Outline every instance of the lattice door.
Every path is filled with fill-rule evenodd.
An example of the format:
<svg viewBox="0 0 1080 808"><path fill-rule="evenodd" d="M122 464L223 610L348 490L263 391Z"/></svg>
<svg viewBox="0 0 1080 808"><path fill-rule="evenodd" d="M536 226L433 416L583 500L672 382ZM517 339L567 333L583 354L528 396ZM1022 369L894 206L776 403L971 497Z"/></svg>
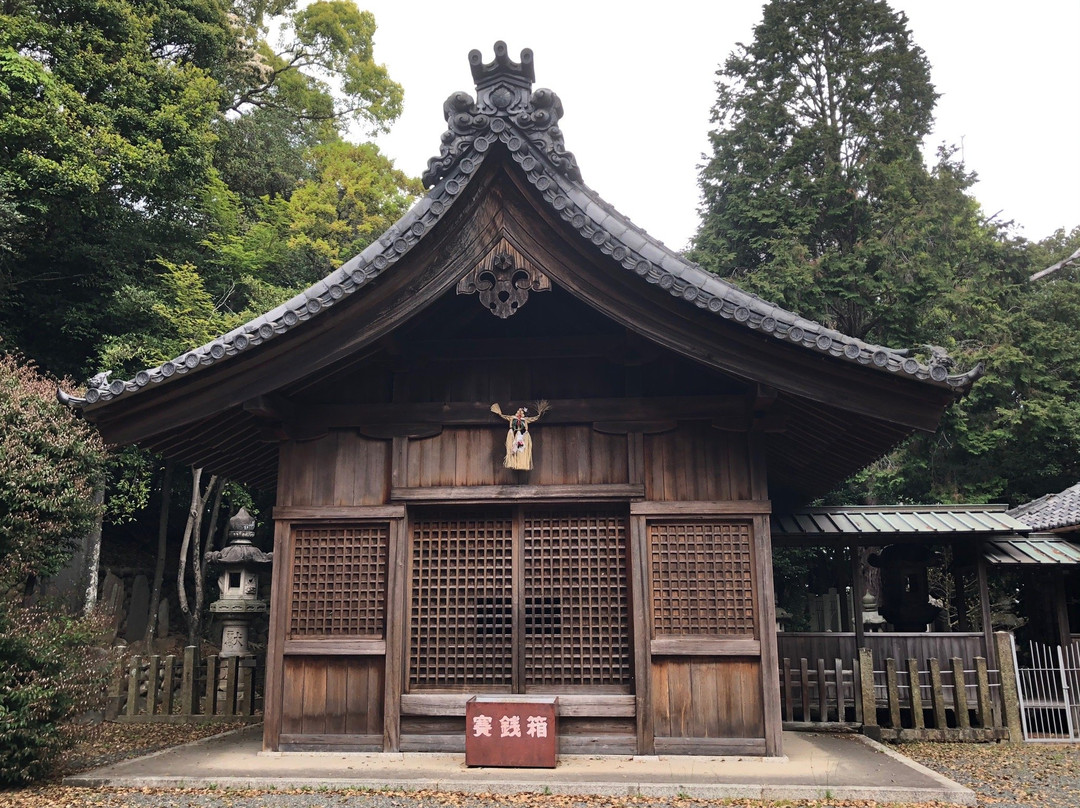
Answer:
<svg viewBox="0 0 1080 808"><path fill-rule="evenodd" d="M289 631L291 636L300 637L344 635L385 638L386 569L389 525L375 524L331 525L294 529Z"/></svg>
<svg viewBox="0 0 1080 808"><path fill-rule="evenodd" d="M432 516L424 514L413 520L411 623L409 685L411 690L469 688L517 691L565 686L613 686L629 690L631 674L626 578L626 517L606 511L577 512L519 509L514 512L465 513L451 510ZM520 660L519 673L515 674L515 660Z"/></svg>
<svg viewBox="0 0 1080 808"><path fill-rule="evenodd" d="M660 522L649 524L653 597L653 636L676 635L744 636L755 634L752 582L751 525L747 521L710 521Z"/></svg>
<svg viewBox="0 0 1080 808"><path fill-rule="evenodd" d="M523 520L525 688L561 685L630 685L631 665L625 567L626 551L626 519L622 515L600 512L569 514L562 512L526 512Z"/></svg>
<svg viewBox="0 0 1080 808"><path fill-rule="evenodd" d="M508 514L465 515L457 513L414 520L413 533L411 629L409 679L411 688L445 688L466 685L508 689L512 684L512 520Z"/></svg>

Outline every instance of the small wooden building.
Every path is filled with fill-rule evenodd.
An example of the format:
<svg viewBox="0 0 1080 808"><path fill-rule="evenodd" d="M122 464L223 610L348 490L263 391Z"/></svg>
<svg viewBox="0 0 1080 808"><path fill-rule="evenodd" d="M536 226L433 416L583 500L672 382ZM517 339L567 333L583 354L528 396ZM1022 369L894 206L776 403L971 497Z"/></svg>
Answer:
<svg viewBox="0 0 1080 808"><path fill-rule="evenodd" d="M781 754L780 717L771 569L770 514L823 493L916 430L934 430L943 409L976 378L843 335L739 290L653 240L587 187L557 125L563 108L551 90L534 89L531 51L515 63L498 42L494 62L469 54L477 94L455 93L444 104L448 129L423 178L430 191L378 241L313 287L248 324L131 379L96 386L72 400L112 443L136 443L240 481L276 488L274 567L265 710L265 748L275 750L462 750L466 699L475 694L558 694L562 752ZM532 469L506 468L508 423L490 410L495 403L508 415L543 399L550 408L529 425ZM650 143L644 127L613 122L612 137L637 140L635 173L648 184Z"/></svg>

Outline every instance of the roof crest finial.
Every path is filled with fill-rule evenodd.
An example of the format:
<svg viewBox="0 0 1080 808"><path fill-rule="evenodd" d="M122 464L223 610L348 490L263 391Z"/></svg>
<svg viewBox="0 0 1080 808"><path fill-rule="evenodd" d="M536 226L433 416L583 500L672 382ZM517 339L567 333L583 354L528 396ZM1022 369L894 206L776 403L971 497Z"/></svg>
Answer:
<svg viewBox="0 0 1080 808"><path fill-rule="evenodd" d="M506 43L500 40L494 44L495 58L491 63L484 63L481 51L477 49L470 51L469 58L473 77L478 92L500 81L506 81L530 89L535 78L532 49L524 48L520 53L521 62L515 62L509 57Z"/></svg>

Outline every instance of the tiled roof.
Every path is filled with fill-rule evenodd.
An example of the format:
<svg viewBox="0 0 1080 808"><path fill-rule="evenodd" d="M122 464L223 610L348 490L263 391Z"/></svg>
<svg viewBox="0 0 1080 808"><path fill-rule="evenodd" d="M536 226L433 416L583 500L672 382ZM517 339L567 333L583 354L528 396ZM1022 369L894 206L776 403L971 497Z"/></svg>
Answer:
<svg viewBox="0 0 1080 808"><path fill-rule="evenodd" d="M453 94L443 106L448 125L439 157L433 158L423 178L431 190L379 239L327 277L271 311L202 346L196 347L161 365L138 372L132 379L109 381L104 373L92 379L83 399L60 393L68 405L90 409L195 372L253 349L307 322L359 291L409 253L444 216L497 145L506 150L547 205L586 241L646 283L654 284L685 303L808 351L962 392L981 374L981 366L962 374L950 374L948 358L938 354L925 364L904 352L867 343L816 323L743 291L664 246L612 208L582 182L574 156L566 151L557 123L563 112L558 95L547 89L532 90L532 52L523 50L521 64L508 59L505 43L498 42L495 62L484 65L478 50L469 53L478 97L462 92Z"/></svg>
<svg viewBox="0 0 1080 808"><path fill-rule="evenodd" d="M1008 513L1034 530L1054 530L1067 527L1076 527L1080 530L1080 483L1058 493L1049 494L1011 509Z"/></svg>
<svg viewBox="0 0 1080 808"><path fill-rule="evenodd" d="M772 533L777 537L832 538L877 535L885 542L901 535L940 535L981 534L1027 532L1029 527L1008 514L1004 505L966 506L913 506L865 507L844 506L840 507L813 508L772 517Z"/></svg>

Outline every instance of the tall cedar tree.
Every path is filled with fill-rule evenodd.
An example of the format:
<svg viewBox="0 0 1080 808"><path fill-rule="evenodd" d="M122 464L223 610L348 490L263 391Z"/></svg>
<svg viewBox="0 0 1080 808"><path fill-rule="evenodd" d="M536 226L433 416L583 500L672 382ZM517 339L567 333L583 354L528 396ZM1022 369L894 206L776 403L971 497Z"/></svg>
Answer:
<svg viewBox="0 0 1080 808"><path fill-rule="evenodd" d="M703 196L702 222L694 243L693 257L710 270L735 278L742 286L853 336L884 342L910 341L918 313L916 303L937 280L933 268L905 237L905 225L933 189L919 149L931 126L936 95L924 52L912 42L905 17L880 0L777 0L767 5L750 46L739 45L718 73L718 99L713 110L712 154L699 177Z"/></svg>

